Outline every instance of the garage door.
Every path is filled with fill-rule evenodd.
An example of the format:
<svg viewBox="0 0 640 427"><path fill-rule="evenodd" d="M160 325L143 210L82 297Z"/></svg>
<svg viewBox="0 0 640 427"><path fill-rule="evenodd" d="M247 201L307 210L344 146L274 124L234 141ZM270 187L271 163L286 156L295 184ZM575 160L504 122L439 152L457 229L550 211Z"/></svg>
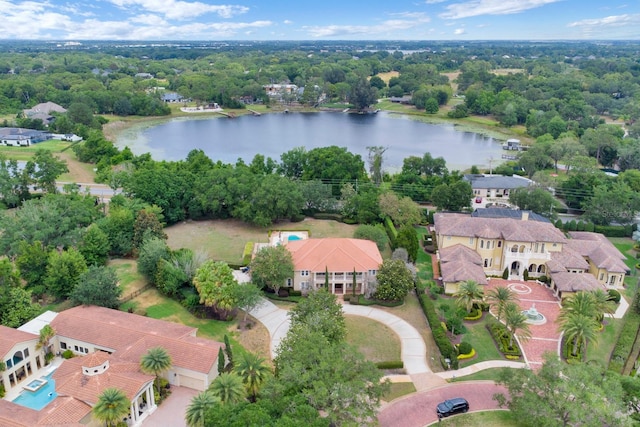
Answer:
<svg viewBox="0 0 640 427"><path fill-rule="evenodd" d="M180 386L186 387L201 391L204 391L206 388L202 379L190 377L189 376L181 375L179 379L180 381Z"/></svg>

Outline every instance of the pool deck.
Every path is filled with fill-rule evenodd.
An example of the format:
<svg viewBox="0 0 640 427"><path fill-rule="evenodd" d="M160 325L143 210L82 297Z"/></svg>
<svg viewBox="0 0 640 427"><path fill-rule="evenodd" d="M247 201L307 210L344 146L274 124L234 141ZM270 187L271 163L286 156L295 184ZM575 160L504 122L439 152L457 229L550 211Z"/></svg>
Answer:
<svg viewBox="0 0 640 427"><path fill-rule="evenodd" d="M39 379L48 375L54 371L61 364L63 360L61 357L55 357L49 365L45 366L39 370L35 372L26 379L21 382L21 387L17 387L12 389L8 391L4 398L5 400L12 401L17 398L24 389L24 386L28 385L33 381Z"/></svg>

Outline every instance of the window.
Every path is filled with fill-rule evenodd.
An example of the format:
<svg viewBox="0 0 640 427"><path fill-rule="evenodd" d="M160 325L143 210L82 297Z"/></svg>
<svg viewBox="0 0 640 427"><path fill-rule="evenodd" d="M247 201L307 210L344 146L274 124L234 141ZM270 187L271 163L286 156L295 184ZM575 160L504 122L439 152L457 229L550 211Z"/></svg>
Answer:
<svg viewBox="0 0 640 427"><path fill-rule="evenodd" d="M484 266L485 268L489 266L489 261L488 259L484 259Z"/></svg>
<svg viewBox="0 0 640 427"><path fill-rule="evenodd" d="M11 359L9 359L5 361L5 363L7 367L7 368L11 368L13 367L13 363Z"/></svg>
<svg viewBox="0 0 640 427"><path fill-rule="evenodd" d="M480 242L480 248L483 249L484 249L484 240L481 239Z"/></svg>
<svg viewBox="0 0 640 427"><path fill-rule="evenodd" d="M29 350L30 349L26 348L23 350L23 354L25 358L29 357Z"/></svg>
<svg viewBox="0 0 640 427"><path fill-rule="evenodd" d="M301 272L301 276L309 276L309 271L307 270L302 270Z"/></svg>
<svg viewBox="0 0 640 427"><path fill-rule="evenodd" d="M501 248L502 246L502 242L500 241L498 241L498 248Z"/></svg>
<svg viewBox="0 0 640 427"><path fill-rule="evenodd" d="M292 286L292 279L288 278L287 281L287 286L290 287Z"/></svg>
<svg viewBox="0 0 640 427"><path fill-rule="evenodd" d="M545 251L545 243L542 243L541 246L541 252L544 253Z"/></svg>
<svg viewBox="0 0 640 427"><path fill-rule="evenodd" d="M469 239L469 244L472 245L473 245L474 241L474 239L475 238L471 237Z"/></svg>
<svg viewBox="0 0 640 427"><path fill-rule="evenodd" d="M301 290L308 290L309 288L309 283L308 281L304 281L300 283L300 286Z"/></svg>
<svg viewBox="0 0 640 427"><path fill-rule="evenodd" d="M76 352L80 352L80 350L78 346L76 345L75 344L74 349Z"/></svg>
<svg viewBox="0 0 640 427"><path fill-rule="evenodd" d="M604 273L600 273L599 281L600 280L601 282L604 278Z"/></svg>
<svg viewBox="0 0 640 427"><path fill-rule="evenodd" d="M534 250L532 251L537 252L538 252L539 247L539 243L536 242L534 245Z"/></svg>
<svg viewBox="0 0 640 427"><path fill-rule="evenodd" d="M370 270L368 271L369 275L374 276L376 275L377 271L378 270Z"/></svg>

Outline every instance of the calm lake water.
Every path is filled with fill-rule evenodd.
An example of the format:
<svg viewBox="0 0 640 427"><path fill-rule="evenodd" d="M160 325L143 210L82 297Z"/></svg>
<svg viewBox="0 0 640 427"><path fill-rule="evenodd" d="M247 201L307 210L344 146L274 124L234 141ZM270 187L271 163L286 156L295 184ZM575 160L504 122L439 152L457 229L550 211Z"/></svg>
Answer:
<svg viewBox="0 0 640 427"><path fill-rule="evenodd" d="M181 118L171 119L152 127L132 129L119 136L116 145L120 148L127 146L137 155L149 152L155 160L183 160L192 149L201 149L214 161L220 160L225 163L234 163L240 157L248 164L257 153L279 161L281 154L295 147L304 146L308 150L318 147L337 145L362 156L366 163L368 145L389 147L385 153L383 168L389 171L400 170L404 158L413 155L422 157L427 151L434 157L444 157L450 170L464 170L474 165L487 169L491 158L494 166L500 162L502 151L500 141L474 133L456 131L452 125L434 125L412 120L402 115L383 113L365 115L323 112L319 113L276 113L259 116L245 115L235 119L219 118Z"/></svg>

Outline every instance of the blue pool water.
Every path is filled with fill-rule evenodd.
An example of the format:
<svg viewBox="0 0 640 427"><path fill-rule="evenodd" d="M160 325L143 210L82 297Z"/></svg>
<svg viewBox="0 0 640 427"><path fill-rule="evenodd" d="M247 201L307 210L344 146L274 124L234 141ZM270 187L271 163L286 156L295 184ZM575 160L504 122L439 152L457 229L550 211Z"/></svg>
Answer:
<svg viewBox="0 0 640 427"><path fill-rule="evenodd" d="M36 410L41 410L57 397L57 393L55 391L55 381L51 379L52 373L44 377L49 382L35 392L31 392L26 390L22 391L18 397L12 401L13 403Z"/></svg>
<svg viewBox="0 0 640 427"><path fill-rule="evenodd" d="M288 240L291 241L301 240L301 238L295 235L290 235L289 237L288 235Z"/></svg>

